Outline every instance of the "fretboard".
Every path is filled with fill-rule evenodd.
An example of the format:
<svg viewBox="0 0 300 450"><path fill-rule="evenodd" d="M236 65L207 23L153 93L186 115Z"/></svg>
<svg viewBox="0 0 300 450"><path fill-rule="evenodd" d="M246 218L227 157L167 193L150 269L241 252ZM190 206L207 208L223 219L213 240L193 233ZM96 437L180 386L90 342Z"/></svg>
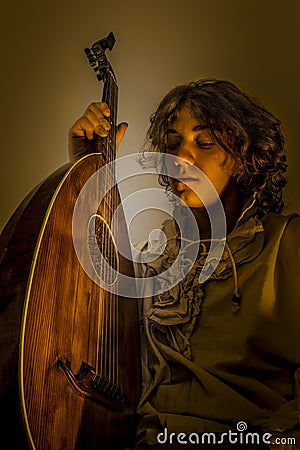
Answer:
<svg viewBox="0 0 300 450"><path fill-rule="evenodd" d="M110 110L110 115L109 120L111 127L107 136L107 137L102 140L102 150L105 156L106 164L116 159L116 123L117 119L118 99L118 88L115 77L111 69L105 75L103 91L102 100L103 102L107 103Z"/></svg>

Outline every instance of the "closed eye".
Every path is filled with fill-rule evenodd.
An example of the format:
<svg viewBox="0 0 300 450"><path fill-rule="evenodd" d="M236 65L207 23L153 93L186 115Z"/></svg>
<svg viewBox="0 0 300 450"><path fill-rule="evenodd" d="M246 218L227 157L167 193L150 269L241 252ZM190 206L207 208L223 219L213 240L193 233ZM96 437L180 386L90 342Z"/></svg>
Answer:
<svg viewBox="0 0 300 450"><path fill-rule="evenodd" d="M172 150L170 151L174 150L177 150L180 146L182 144L178 143L173 143L175 144L168 144L167 146L167 150Z"/></svg>
<svg viewBox="0 0 300 450"><path fill-rule="evenodd" d="M208 142L196 141L196 145L201 148L206 150L207 149L213 148L212 147L216 144L213 142Z"/></svg>

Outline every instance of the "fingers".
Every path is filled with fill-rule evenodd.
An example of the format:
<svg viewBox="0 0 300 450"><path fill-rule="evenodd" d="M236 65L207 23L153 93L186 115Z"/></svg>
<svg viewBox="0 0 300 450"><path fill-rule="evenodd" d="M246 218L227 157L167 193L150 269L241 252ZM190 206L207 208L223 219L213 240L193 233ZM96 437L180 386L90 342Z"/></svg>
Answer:
<svg viewBox="0 0 300 450"><path fill-rule="evenodd" d="M101 137L106 137L111 127L109 120L110 112L108 107L106 103L102 102L95 102L90 104L81 118L77 120L73 126L70 131L70 137L85 137L90 140L93 139L95 134ZM122 138L128 127L127 123L124 122L117 126L116 135L116 146L118 147Z"/></svg>
<svg viewBox="0 0 300 450"><path fill-rule="evenodd" d="M91 103L84 113L82 117L79 118L71 128L69 132L69 137L68 141L69 153L71 160L75 160L86 154L93 153L95 150L95 136L106 137L111 127L109 121L110 113L107 104L103 102ZM124 122L117 126L116 131L116 148L118 149L120 142L124 135L128 126L128 124ZM77 138L84 138L82 139L75 139Z"/></svg>
<svg viewBox="0 0 300 450"><path fill-rule="evenodd" d="M106 137L110 128L109 118L110 114L107 104L102 102L95 102L90 104L86 110L81 118L77 120L71 129L70 132L71 137L85 137L90 140L92 140L95 134L101 137Z"/></svg>

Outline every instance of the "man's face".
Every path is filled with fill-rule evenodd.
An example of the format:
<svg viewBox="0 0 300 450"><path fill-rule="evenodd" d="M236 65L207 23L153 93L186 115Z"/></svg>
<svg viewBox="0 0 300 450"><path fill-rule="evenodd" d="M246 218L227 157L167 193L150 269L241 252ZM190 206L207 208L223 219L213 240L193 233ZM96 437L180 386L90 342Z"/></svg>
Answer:
<svg viewBox="0 0 300 450"><path fill-rule="evenodd" d="M193 187L201 192L201 179L190 167L195 166L201 170L208 178L216 190L220 197L234 174L235 163L234 159L224 151L220 145L215 140L207 128L199 120L194 117L185 106L177 114L176 118L168 127L166 133L167 153L183 159L181 160L167 161L167 170L173 177L169 179L173 192L190 207L204 207L203 202L191 188ZM192 187L186 186L186 182L190 183Z"/></svg>

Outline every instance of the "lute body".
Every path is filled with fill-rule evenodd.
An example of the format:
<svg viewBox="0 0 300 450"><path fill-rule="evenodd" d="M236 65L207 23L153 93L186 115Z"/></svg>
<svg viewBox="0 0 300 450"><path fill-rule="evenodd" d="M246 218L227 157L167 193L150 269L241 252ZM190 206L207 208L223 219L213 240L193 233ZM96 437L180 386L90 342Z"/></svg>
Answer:
<svg viewBox="0 0 300 450"><path fill-rule="evenodd" d="M1 435L4 440L9 435L10 449L69 450L124 449L127 445L132 445L136 422L135 410L139 398L140 380L139 330L137 301L110 293L89 277L83 268L74 249L72 231L72 221L76 202L87 180L105 164L100 152L82 158L74 164L68 164L57 171L31 193L20 206L7 225L1 236L1 291L0 316L1 338L0 378L1 384L1 408L4 414L1 424ZM113 211L105 206L91 204L91 209L109 225ZM132 264L118 254L118 269L129 276L134 276ZM106 228L98 227L97 238L100 244L107 241ZM126 236L127 230L125 219L118 222L119 232ZM114 193L114 209L121 203L117 189ZM85 202L95 202L92 196L86 198Z"/></svg>

